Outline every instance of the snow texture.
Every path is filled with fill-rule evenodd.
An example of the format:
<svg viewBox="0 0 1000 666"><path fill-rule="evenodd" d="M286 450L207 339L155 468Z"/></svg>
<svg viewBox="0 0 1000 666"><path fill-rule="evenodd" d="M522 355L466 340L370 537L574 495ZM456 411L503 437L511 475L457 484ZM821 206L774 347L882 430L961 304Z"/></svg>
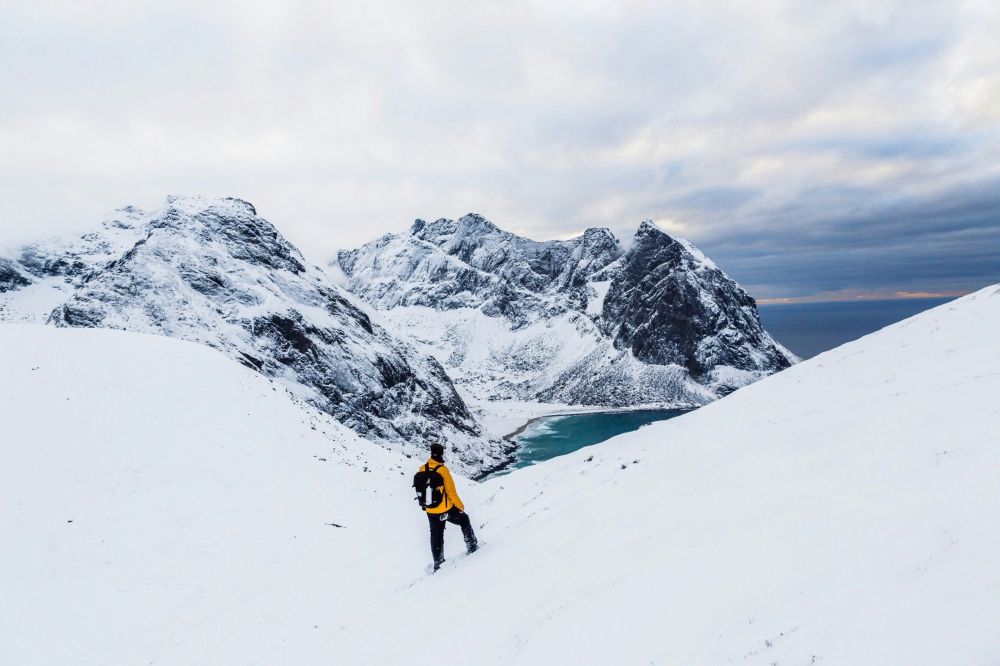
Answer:
<svg viewBox="0 0 1000 666"><path fill-rule="evenodd" d="M463 559L458 530L446 531L446 569L427 577L427 522L412 502L408 485L416 462L364 442L321 412L308 417L280 386L200 345L118 332L30 326L0 326L0 402L4 407L0 573L0 662L16 664L198 663L407 664L429 639L428 616L444 617L440 638L450 661L482 664L826 664L991 665L998 660L1000 505L1000 419L999 286L993 286L820 355L685 415L480 484L456 479L484 549Z"/></svg>
<svg viewBox="0 0 1000 666"><path fill-rule="evenodd" d="M698 406L797 361L762 329L753 299L690 243L676 240L645 221L626 252L609 230L593 228L570 240L537 242L503 231L479 215L470 214L457 220L416 221L407 234L386 235L358 249L340 252L334 266L344 286L384 315L373 315L383 326L415 341L426 352L437 356L469 400L478 402L504 400L611 406L665 405Z"/></svg>
<svg viewBox="0 0 1000 666"><path fill-rule="evenodd" d="M235 199L208 200L194 197L171 197L163 210L148 212L126 207L104 222L101 229L74 240L41 243L24 248L17 258L0 265L0 278L8 288L0 297L0 317L10 321L43 321L58 326L99 327L165 335L209 345L286 386L364 436L414 455L423 453L429 441L444 440L457 455L456 467L478 473L509 460L511 444L486 436L439 363L378 326L317 268L307 265L301 254L246 202Z"/></svg>

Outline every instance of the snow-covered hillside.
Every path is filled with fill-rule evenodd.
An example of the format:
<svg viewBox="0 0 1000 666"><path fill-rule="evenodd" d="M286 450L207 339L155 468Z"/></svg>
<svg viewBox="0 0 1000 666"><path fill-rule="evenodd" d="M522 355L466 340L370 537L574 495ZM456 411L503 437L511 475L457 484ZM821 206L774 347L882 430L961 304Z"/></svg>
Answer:
<svg viewBox="0 0 1000 666"><path fill-rule="evenodd" d="M440 576L424 581L374 617L360 617L341 633L347 653L373 644L372 662L397 662L426 634L411 619L436 604L449 610L448 654L475 655L479 663L682 664L939 664L988 665L1000 662L996 617L1000 617L1000 523L995 519L1000 502L1000 339L1000 286L993 286L821 355L691 413L483 484L468 504L483 522L484 550ZM317 659L324 646L317 644L308 654Z"/></svg>
<svg viewBox="0 0 1000 666"><path fill-rule="evenodd" d="M205 346L161 337L103 330L0 325L0 405L3 431L0 473L0 590L0 664L89 664L178 663L178 654L200 655L187 663L231 663L264 656L251 634L275 625L275 618L251 620L256 612L278 612L292 626L330 622L329 605L341 605L353 578L375 562L362 562L363 544L388 550L399 548L400 533L383 527L411 516L412 507L380 499L385 489L408 484L412 462L362 439L327 414L299 404L285 389ZM411 574L388 570L367 583L381 599ZM238 642L253 646L240 652Z"/></svg>
<svg viewBox="0 0 1000 666"><path fill-rule="evenodd" d="M337 267L344 275L344 286L377 309L372 317L400 336L412 338L422 349L437 356L472 402L519 400L618 407L657 403L678 406L698 405L790 365L796 359L771 338L762 327L752 297L688 242L671 238L647 221L640 225L627 252L608 229L589 229L580 236L564 241L537 242L505 231L472 213L457 220L417 221L407 233L388 235L338 256Z"/></svg>
<svg viewBox="0 0 1000 666"><path fill-rule="evenodd" d="M281 389L210 350L174 341L110 332L0 326L0 404L4 404L0 578L6 601L0 613L0 661L7 663L201 663L410 664L432 639L451 662L480 664L996 664L1000 653L995 621L1000 615L999 523L1000 415L1000 287L996 285L804 362L686 415L478 485L459 478L459 487L484 547L471 558L455 558L462 541L454 528L447 533L445 569L427 577L426 520L408 497L415 462L363 443L328 419L312 429Z"/></svg>
<svg viewBox="0 0 1000 666"><path fill-rule="evenodd" d="M162 210L147 212L131 207L116 211L99 229L77 238L28 245L0 266L0 320L45 322L60 326L99 327L160 334L206 344L284 384L366 437L412 453L432 439L447 440L460 454L460 468L479 472L507 461L510 445L485 435L439 363L377 325L317 268L310 265L247 201L172 196Z"/></svg>

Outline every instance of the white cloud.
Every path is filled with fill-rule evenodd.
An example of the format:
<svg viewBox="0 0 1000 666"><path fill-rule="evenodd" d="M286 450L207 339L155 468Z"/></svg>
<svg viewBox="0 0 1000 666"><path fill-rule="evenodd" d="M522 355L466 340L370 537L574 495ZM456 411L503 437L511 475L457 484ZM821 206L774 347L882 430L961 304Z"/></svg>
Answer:
<svg viewBox="0 0 1000 666"><path fill-rule="evenodd" d="M90 224L109 209L129 203L155 207L169 193L240 196L250 200L313 258L407 226L414 217L455 216L475 209L504 226L537 237L555 237L591 225L607 225L625 237L643 217L664 220L710 248L749 230L795 230L904 196L920 196L1000 177L1000 11L995 2L691 2L492 3L322 2L140 3L13 2L0 9L0 215L7 239Z"/></svg>

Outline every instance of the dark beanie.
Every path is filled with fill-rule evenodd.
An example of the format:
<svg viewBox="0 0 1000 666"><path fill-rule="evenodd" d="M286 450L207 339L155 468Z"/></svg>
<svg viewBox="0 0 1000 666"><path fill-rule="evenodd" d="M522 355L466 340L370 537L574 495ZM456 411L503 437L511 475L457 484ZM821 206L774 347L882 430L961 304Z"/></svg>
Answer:
<svg viewBox="0 0 1000 666"><path fill-rule="evenodd" d="M430 453L432 457L443 457L444 453L444 446L440 443L432 443L430 446Z"/></svg>

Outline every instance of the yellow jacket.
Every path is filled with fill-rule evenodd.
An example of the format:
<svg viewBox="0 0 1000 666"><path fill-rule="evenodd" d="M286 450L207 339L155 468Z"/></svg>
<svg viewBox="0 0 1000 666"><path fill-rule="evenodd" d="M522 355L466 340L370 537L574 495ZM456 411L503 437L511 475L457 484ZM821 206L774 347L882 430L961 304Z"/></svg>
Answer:
<svg viewBox="0 0 1000 666"><path fill-rule="evenodd" d="M457 492L452 475L445 465L430 458L419 470L426 471L429 467L440 474L444 481L444 488L442 501L437 507L424 509L427 513L436 514L442 514L455 507L464 512L464 506Z"/></svg>

